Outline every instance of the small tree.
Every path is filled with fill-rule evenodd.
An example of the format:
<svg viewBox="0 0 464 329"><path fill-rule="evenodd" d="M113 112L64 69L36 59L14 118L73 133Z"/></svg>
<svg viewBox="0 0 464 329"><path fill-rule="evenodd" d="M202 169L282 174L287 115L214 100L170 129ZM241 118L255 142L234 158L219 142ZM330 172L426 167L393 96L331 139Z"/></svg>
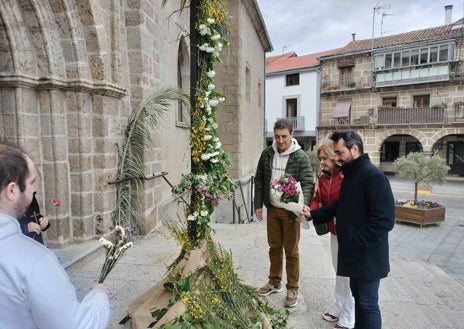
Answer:
<svg viewBox="0 0 464 329"><path fill-rule="evenodd" d="M418 152L414 152L396 159L394 163L395 166L398 171L400 177L405 177L408 179L413 180L415 185L414 196L414 202L417 203L417 198L418 186L421 182L426 184L435 183L443 184L444 183L446 175L451 168L446 164L445 160L436 155L430 157Z"/></svg>
<svg viewBox="0 0 464 329"><path fill-rule="evenodd" d="M316 178L320 175L321 171L321 164L319 159L317 155L317 151L315 150L311 150L313 151L308 151L306 152L308 155L310 159L310 163L313 171L314 177L315 178Z"/></svg>

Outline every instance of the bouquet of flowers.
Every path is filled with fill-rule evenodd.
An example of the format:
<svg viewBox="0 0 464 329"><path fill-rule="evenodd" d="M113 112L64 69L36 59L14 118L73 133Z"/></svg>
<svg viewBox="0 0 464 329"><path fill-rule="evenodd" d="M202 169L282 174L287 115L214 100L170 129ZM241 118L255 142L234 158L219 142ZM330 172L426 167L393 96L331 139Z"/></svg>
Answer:
<svg viewBox="0 0 464 329"><path fill-rule="evenodd" d="M98 283L103 283L108 274L109 274L116 264L122 257L128 248L133 247L133 242L129 240L129 236L126 232L124 228L119 225L115 227L115 233L116 237L114 243L102 237L100 241L103 247L107 249L106 257L99 278Z"/></svg>
<svg viewBox="0 0 464 329"><path fill-rule="evenodd" d="M291 211L298 217L302 213L304 204L304 198L300 184L292 175L284 173L281 177L274 180L270 185L271 189L271 202L278 207ZM308 221L304 220L303 219L302 224L304 228L309 228Z"/></svg>

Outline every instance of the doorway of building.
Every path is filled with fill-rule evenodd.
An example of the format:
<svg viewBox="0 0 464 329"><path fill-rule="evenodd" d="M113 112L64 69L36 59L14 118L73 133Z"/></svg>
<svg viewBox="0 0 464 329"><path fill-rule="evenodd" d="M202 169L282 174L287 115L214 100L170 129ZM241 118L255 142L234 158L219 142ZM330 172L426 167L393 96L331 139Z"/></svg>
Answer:
<svg viewBox="0 0 464 329"><path fill-rule="evenodd" d="M446 160L451 169L450 168L449 174L464 176L464 142L451 141L447 143L447 155Z"/></svg>

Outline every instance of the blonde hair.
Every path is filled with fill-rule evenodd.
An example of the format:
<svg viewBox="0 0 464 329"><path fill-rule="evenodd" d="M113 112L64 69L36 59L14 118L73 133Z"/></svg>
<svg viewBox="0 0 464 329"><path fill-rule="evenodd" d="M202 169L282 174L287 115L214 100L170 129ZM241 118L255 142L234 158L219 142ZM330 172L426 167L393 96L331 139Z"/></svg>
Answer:
<svg viewBox="0 0 464 329"><path fill-rule="evenodd" d="M335 159L335 155L333 141L332 141L326 140L328 141L324 141L319 147L317 151L317 155L319 159L320 156L323 156L328 159L334 160Z"/></svg>

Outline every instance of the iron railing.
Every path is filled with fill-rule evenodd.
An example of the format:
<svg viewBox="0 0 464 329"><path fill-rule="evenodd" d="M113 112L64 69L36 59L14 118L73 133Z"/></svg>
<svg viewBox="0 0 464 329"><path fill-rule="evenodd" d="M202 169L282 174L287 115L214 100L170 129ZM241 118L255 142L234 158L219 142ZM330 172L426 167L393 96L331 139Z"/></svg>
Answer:
<svg viewBox="0 0 464 329"><path fill-rule="evenodd" d="M254 197L253 193L254 191L254 176L251 176L250 178L244 181L236 180L236 188L234 192L233 205L233 223L243 224L244 223L249 223L253 221L254 207L253 201Z"/></svg>

